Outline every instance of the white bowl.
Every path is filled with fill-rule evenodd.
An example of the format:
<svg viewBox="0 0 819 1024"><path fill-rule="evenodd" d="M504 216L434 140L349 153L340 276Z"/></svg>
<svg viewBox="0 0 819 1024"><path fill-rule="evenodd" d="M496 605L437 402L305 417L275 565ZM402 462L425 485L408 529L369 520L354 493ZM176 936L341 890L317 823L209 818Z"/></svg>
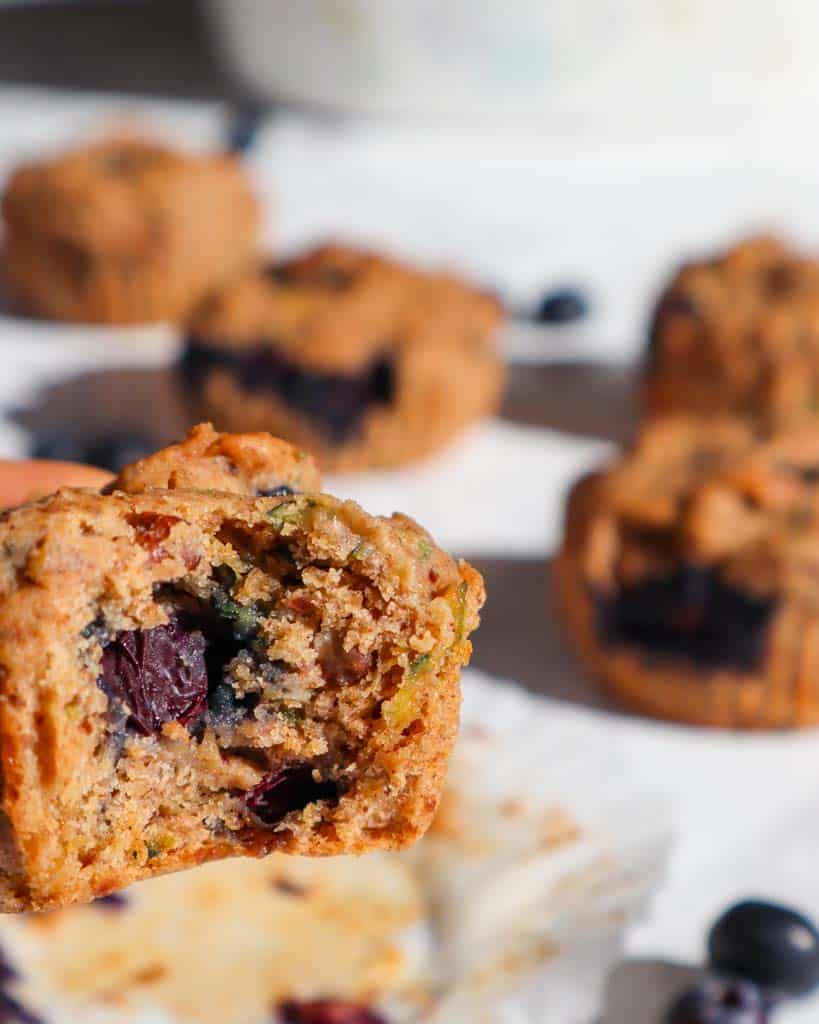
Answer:
<svg viewBox="0 0 819 1024"><path fill-rule="evenodd" d="M812 0L674 0L470 0L230 0L204 0L218 40L234 73L255 93L339 109L466 117L494 130L522 120L549 129L619 133L650 124L661 132L674 125L715 128L812 102L819 91L819 70L813 49L819 34L819 6Z"/></svg>

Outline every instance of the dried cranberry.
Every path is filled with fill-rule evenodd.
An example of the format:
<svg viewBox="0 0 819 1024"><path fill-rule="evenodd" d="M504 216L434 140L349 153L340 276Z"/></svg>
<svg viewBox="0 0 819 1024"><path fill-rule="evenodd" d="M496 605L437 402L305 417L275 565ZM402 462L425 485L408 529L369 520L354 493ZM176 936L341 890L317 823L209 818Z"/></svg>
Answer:
<svg viewBox="0 0 819 1024"><path fill-rule="evenodd" d="M173 526L180 521L178 517L165 515L141 513L131 516L128 521L134 529L136 542L151 552L163 541L167 539Z"/></svg>
<svg viewBox="0 0 819 1024"><path fill-rule="evenodd" d="M275 825L289 812L302 809L312 802L323 799L335 799L338 795L338 785L330 780L316 781L313 777L311 764L297 763L284 766L267 776L247 794L246 803L249 809L266 825Z"/></svg>
<svg viewBox="0 0 819 1024"><path fill-rule="evenodd" d="M146 735L157 735L165 722L175 721L186 725L198 718L206 708L208 680L205 656L206 641L201 632L186 629L175 619L166 624L149 630L119 632L103 651L101 685L108 695L121 701L129 710L129 725Z"/></svg>
<svg viewBox="0 0 819 1024"><path fill-rule="evenodd" d="M278 1008L280 1024L387 1024L386 1020L381 1016L364 1007L349 1003L335 1000L317 1000L306 1002L287 1001Z"/></svg>

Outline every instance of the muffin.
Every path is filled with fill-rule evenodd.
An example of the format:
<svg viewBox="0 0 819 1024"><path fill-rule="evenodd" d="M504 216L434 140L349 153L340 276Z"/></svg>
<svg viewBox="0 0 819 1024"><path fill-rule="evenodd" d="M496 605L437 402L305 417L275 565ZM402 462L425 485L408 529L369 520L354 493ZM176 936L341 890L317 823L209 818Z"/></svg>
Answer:
<svg viewBox="0 0 819 1024"><path fill-rule="evenodd" d="M686 265L677 273L660 298L653 319L645 376L644 396L647 409L651 415L673 412L749 416L765 430L775 430L819 411L819 261L799 254L772 238L753 238L709 261Z"/></svg>
<svg viewBox="0 0 819 1024"><path fill-rule="evenodd" d="M117 138L97 142L48 160L25 165L13 173L3 196L2 209L5 231L4 272L11 297L26 311L54 319L93 323L128 324L183 319L209 291L248 265L256 253L260 212L239 161L228 155L193 156L143 139Z"/></svg>
<svg viewBox="0 0 819 1024"><path fill-rule="evenodd" d="M761 441L744 421L666 416L647 426L632 449L576 485L568 502L565 537L556 562L556 586L569 633L586 664L616 698L641 712L686 723L737 728L787 728L819 723L819 593L815 568L819 555L819 428L809 421Z"/></svg>
<svg viewBox="0 0 819 1024"><path fill-rule="evenodd" d="M457 730L460 699L459 678L484 596L480 575L442 552L423 529L404 516L373 518L356 505L317 492L256 497L258 484L292 478L293 449L271 439L210 436L200 427L184 443L129 467L104 492L70 489L0 514L0 812L0 909L5 912L45 909L106 895L134 881L224 857L282 852L315 856L404 848L426 831L437 805ZM233 489L213 489L214 473L226 474ZM258 459L268 457L269 471L261 473Z"/></svg>
<svg viewBox="0 0 819 1024"><path fill-rule="evenodd" d="M501 397L503 372L495 337L501 314L496 300L449 275L421 273L370 252L326 245L286 263L254 270L230 282L200 308L193 318L182 369L199 415L226 430L268 430L314 453L325 471L400 465L435 453L471 423L494 412Z"/></svg>

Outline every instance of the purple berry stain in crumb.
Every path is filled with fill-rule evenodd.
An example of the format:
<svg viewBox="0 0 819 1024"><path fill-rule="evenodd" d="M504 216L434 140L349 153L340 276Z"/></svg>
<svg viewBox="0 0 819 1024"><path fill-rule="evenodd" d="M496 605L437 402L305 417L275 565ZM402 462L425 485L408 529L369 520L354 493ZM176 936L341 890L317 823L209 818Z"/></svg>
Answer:
<svg viewBox="0 0 819 1024"><path fill-rule="evenodd" d="M34 1014L19 1003L17 999L7 992L8 986L18 978L17 972L12 966L0 948L0 1024L45 1024L41 1017Z"/></svg>
<svg viewBox="0 0 819 1024"><path fill-rule="evenodd" d="M304 1002L288 1001L278 1007L278 1024L388 1024L385 1018L362 1006L336 1000L325 999Z"/></svg>
<svg viewBox="0 0 819 1024"><path fill-rule="evenodd" d="M272 826L276 824L291 811L302 810L310 803L322 799L335 799L338 795L338 785L331 781L316 781L313 777L311 764L295 763L283 766L268 775L247 794L246 801L247 806L264 824Z"/></svg>
<svg viewBox="0 0 819 1024"><path fill-rule="evenodd" d="M103 649L101 684L106 693L126 706L129 712L129 724L145 735L157 735L165 722L177 721L185 725L196 720L205 710L207 702L208 680L205 656L206 640L201 632L187 629L173 618L168 624L146 630L122 631Z"/></svg>

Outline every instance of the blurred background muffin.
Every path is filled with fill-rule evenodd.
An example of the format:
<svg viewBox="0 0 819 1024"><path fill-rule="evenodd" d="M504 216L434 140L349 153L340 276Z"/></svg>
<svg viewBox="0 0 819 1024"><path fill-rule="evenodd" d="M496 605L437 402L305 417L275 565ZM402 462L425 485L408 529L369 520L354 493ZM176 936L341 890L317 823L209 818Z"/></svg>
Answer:
<svg viewBox="0 0 819 1024"><path fill-rule="evenodd" d="M684 412L745 415L767 430L819 413L819 259L797 252L772 237L751 238L706 261L690 263L679 270L660 297L651 327L644 395L649 413Z"/></svg>
<svg viewBox="0 0 819 1024"><path fill-rule="evenodd" d="M268 430L313 451L327 471L396 466L432 454L474 421L492 414L499 406L503 377L497 337L501 314L497 301L453 276L418 271L375 253L328 244L289 261L250 271L207 300L192 318L181 370L203 416L234 430Z"/></svg>
<svg viewBox="0 0 819 1024"><path fill-rule="evenodd" d="M68 152L52 160L20 167L7 184L2 206L5 232L3 263L12 298L30 313L84 323L138 324L183 318L205 294L251 262L257 248L258 216L256 203L239 162L228 156L197 157L136 137L104 140Z"/></svg>

